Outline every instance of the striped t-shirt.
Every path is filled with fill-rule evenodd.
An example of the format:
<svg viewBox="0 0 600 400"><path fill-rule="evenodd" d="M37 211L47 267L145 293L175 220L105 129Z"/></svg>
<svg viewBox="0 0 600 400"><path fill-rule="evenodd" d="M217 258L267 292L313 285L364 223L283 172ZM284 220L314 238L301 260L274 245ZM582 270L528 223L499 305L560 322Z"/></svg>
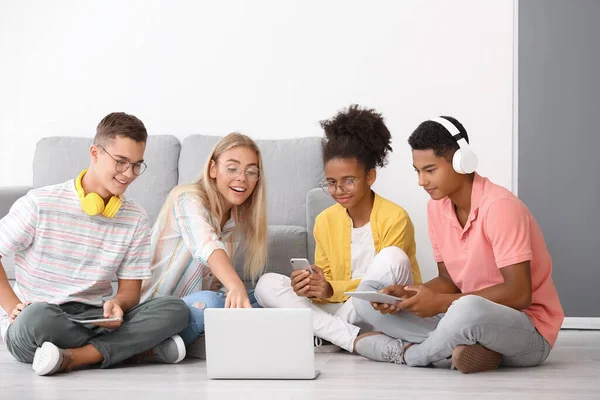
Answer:
<svg viewBox="0 0 600 400"><path fill-rule="evenodd" d="M222 229L215 230L212 223L213 217L203 205L198 197L192 194L184 193L177 198L164 226L160 226L160 221L155 224L152 233L151 244L153 255L151 271L152 279L143 282L142 291L142 301L168 295L172 296L183 297L200 290L209 290L213 277L207 261L214 251L222 248L232 260L238 246L235 239L236 225L233 217L226 222ZM215 223L218 229L220 224Z"/></svg>
<svg viewBox="0 0 600 400"><path fill-rule="evenodd" d="M120 279L146 279L150 277L150 231L147 216L143 208L133 201L123 197L123 204L114 218L107 218L101 215L89 216L82 210L80 200L76 192L74 179L64 183L35 189L14 203L9 212L0 222L0 256L4 257L14 253L16 283L14 289L21 302L46 302L52 304L62 304L68 302L78 302L98 306L102 305L104 298L112 294L111 281L116 277ZM0 319L4 318L2 325L6 326L7 315L1 315Z"/></svg>

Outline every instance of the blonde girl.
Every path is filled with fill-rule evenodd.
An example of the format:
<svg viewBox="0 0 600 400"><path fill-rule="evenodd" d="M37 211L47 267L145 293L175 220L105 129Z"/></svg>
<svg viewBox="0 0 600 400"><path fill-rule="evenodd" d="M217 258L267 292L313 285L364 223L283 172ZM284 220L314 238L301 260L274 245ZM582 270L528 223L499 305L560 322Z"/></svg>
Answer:
<svg viewBox="0 0 600 400"><path fill-rule="evenodd" d="M232 133L223 138L213 149L205 164L202 177L196 183L179 185L172 190L160 212L152 232L152 279L145 282L143 289L143 298L147 299L170 295L182 298L189 308L190 315L188 327L180 335L188 346L204 333L204 309L209 308L248 308L257 305L252 291L247 291L242 279L235 270L232 261L237 250L244 253L244 266L243 277L247 280L254 281L260 276L265 265L267 253L267 231L264 180L262 174L262 158L256 143L246 135Z"/></svg>

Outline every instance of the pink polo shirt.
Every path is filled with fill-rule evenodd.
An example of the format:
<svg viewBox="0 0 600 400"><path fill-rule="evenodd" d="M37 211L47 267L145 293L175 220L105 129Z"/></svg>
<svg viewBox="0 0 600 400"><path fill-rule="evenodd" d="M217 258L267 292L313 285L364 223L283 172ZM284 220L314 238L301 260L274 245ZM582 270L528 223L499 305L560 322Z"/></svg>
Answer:
<svg viewBox="0 0 600 400"><path fill-rule="evenodd" d="M504 267L530 260L532 284L532 304L524 310L536 328L553 347L564 318L564 313L551 276L552 262L541 231L534 218L524 203L508 190L493 183L488 179L475 174L471 198L471 211L464 229L459 223L450 198L428 202L428 222L429 234L436 262L444 262L449 273L456 286L465 294L505 282L499 270Z"/></svg>

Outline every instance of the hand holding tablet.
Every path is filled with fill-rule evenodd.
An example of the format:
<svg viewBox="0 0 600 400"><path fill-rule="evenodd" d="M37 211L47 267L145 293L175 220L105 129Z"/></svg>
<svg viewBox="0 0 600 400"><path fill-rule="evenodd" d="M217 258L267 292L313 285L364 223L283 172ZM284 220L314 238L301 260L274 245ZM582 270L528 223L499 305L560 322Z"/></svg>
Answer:
<svg viewBox="0 0 600 400"><path fill-rule="evenodd" d="M396 304L404 299L399 297L393 296L379 292L375 291L356 291L354 292L344 292L345 295L374 303L389 304Z"/></svg>

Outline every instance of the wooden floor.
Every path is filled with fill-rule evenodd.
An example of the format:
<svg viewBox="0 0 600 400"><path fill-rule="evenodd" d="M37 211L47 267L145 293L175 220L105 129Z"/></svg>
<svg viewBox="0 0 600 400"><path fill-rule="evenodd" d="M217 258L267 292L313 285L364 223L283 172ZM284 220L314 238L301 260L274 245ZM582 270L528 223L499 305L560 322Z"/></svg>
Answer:
<svg viewBox="0 0 600 400"><path fill-rule="evenodd" d="M130 366L105 370L91 369L50 377L37 377L29 365L16 362L0 344L0 399L123 399L165 400L184 399L188 400L211 399L219 400L236 399L302 399L365 399L384 400L389 399L410 400L419 398L472 400L479 399L565 399L576 398L600 399L600 331L562 331L555 349L544 366L525 369L502 369L486 373L467 375L448 369L448 365L432 368L411 368L406 366L371 362L361 357L344 353L317 355L317 368L323 372L315 381L216 381L207 379L205 361L190 359L176 365L152 365Z"/></svg>

